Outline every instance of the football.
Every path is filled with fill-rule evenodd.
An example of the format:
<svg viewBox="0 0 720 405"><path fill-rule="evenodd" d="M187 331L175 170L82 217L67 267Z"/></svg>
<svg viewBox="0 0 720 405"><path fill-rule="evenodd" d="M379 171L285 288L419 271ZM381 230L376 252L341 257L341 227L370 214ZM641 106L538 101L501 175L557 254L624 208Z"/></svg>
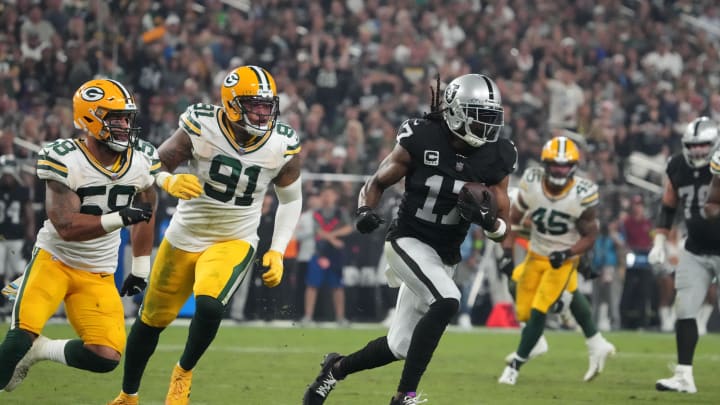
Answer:
<svg viewBox="0 0 720 405"><path fill-rule="evenodd" d="M458 196L458 207L460 211L460 215L467 220L475 223L484 227L495 223L498 211L497 201L491 188L482 183L469 182L464 184Z"/></svg>

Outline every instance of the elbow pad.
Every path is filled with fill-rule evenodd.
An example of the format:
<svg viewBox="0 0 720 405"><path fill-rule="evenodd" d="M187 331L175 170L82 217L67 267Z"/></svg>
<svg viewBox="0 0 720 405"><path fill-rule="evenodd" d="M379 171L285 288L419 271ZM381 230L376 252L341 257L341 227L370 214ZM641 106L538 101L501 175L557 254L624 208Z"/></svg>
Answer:
<svg viewBox="0 0 720 405"><path fill-rule="evenodd" d="M672 207L662 204L657 220L656 225L659 228L667 229L671 229L674 219L676 211L676 207Z"/></svg>

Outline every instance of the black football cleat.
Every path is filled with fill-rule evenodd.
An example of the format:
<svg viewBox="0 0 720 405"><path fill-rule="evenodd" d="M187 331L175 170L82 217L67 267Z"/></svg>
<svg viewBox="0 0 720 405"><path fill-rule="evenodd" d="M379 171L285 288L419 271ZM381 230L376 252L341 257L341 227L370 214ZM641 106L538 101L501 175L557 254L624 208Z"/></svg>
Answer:
<svg viewBox="0 0 720 405"><path fill-rule="evenodd" d="M319 405L324 403L330 393L334 388L338 381L332 374L332 368L335 363L344 357L338 353L327 353L324 357L321 363L321 370L314 382L310 384L305 392L303 399L303 405Z"/></svg>

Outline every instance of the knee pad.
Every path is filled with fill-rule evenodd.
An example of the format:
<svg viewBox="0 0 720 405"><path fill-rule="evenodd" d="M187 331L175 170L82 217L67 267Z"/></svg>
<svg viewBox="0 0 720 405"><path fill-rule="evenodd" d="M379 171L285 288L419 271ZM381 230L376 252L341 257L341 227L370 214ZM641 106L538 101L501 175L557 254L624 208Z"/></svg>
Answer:
<svg viewBox="0 0 720 405"><path fill-rule="evenodd" d="M197 297L196 298L196 316L199 316L206 320L221 320L223 316L225 308L223 304L218 299L208 296L202 295Z"/></svg>
<svg viewBox="0 0 720 405"><path fill-rule="evenodd" d="M460 306L460 302L456 299L452 298L442 298L431 304L428 312L433 312L437 316L439 316L445 319L449 319L453 317L458 311Z"/></svg>

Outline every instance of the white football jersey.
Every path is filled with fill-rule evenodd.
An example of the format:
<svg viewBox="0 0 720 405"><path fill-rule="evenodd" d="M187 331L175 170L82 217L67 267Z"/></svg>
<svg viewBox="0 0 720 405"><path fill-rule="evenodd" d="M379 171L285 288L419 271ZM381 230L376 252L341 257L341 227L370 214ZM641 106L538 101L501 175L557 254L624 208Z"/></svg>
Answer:
<svg viewBox="0 0 720 405"><path fill-rule="evenodd" d="M257 230L261 215L262 202L270 184L285 164L301 149L298 136L290 126L277 121L273 129L248 146L242 147L238 145L233 134L227 124L224 111L221 107L207 104L196 104L190 107L179 117L179 126L188 134L193 146L193 157L189 163L190 172L198 177L203 185L204 191L200 197L190 200L180 200L165 236L175 247L192 252L203 251L214 243L231 240L244 240L256 246L258 241Z"/></svg>
<svg viewBox="0 0 720 405"><path fill-rule="evenodd" d="M518 194L527 207L524 207L516 202L521 209L526 209L526 216L530 218L532 223L530 234L530 250L536 253L547 256L552 252L568 249L581 239L575 224L585 210L599 204L599 195L597 185L591 181L575 175L571 183L561 194L554 196L547 193L543 181L544 169L539 167L531 167L526 170L518 186Z"/></svg>
<svg viewBox="0 0 720 405"><path fill-rule="evenodd" d="M711 157L710 168L711 172L715 175L720 175L720 148L713 153L712 159Z"/></svg>
<svg viewBox="0 0 720 405"><path fill-rule="evenodd" d="M93 157L83 140L60 139L45 146L39 153L37 164L37 174L40 179L56 181L72 189L79 197L81 201L80 213L95 215L101 215L117 211L131 204L135 194L153 186L155 174L159 171L161 166L156 148L147 142L140 139L134 148L130 148L123 154L116 171L106 168ZM96 273L114 273L118 263L118 253L120 242L120 229L94 239L85 241L66 241L62 239L48 218L44 223L37 236L37 246L47 251L64 263L71 267Z"/></svg>

